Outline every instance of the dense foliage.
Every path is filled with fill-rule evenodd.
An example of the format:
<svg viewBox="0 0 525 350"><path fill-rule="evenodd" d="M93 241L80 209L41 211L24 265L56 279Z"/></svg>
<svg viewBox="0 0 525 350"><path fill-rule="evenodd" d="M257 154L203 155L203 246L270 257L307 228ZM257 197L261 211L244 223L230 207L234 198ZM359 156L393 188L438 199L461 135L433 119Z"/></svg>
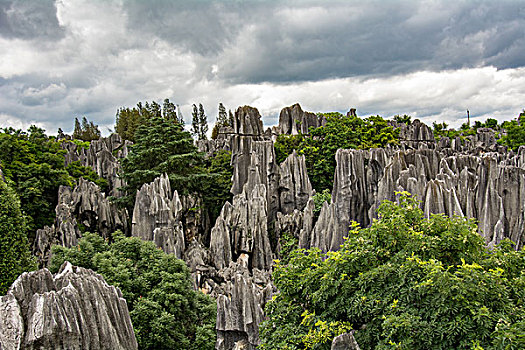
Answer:
<svg viewBox="0 0 525 350"><path fill-rule="evenodd" d="M150 119L155 117L162 118L184 125L183 117L177 112L177 108L169 99L165 99L162 106L154 101L150 103L146 101L143 105L140 101L135 108L123 108L117 109L115 131L125 140L135 141L135 131Z"/></svg>
<svg viewBox="0 0 525 350"><path fill-rule="evenodd" d="M132 322L140 349L179 349L212 350L215 346L215 330L216 308L215 302L209 297L192 289L191 276L185 263L172 255L166 254L152 243L143 241L138 238L126 238L117 232L113 237L115 243L109 244L98 235L86 233L77 247L67 248L60 246L54 246L50 268L54 274L63 262L68 261L75 265L92 269L102 275L108 283L120 288L127 302Z"/></svg>
<svg viewBox="0 0 525 350"><path fill-rule="evenodd" d="M160 117L152 117L139 126L135 133L135 143L130 146L128 156L122 160L123 177L127 184L123 189L128 194L118 200L131 209L135 201L136 192L143 184L151 182L157 177L164 173L168 174L172 188L178 190L179 194L186 194L195 192L199 187L200 181L205 175L203 154L199 153L189 132L184 131L183 125L173 120Z"/></svg>
<svg viewBox="0 0 525 350"><path fill-rule="evenodd" d="M88 121L86 117L82 117L82 123L81 125L78 119L79 118L75 118L74 129L72 137L78 140L87 141L98 140L101 135L100 129L99 131L97 124L96 126L92 121Z"/></svg>
<svg viewBox="0 0 525 350"><path fill-rule="evenodd" d="M216 139L218 135L219 131L220 128L228 126L233 127L233 117L231 114L231 110L230 112L231 120L228 116L226 109L222 103L219 103L218 110L218 115L215 123L211 133L211 139Z"/></svg>
<svg viewBox="0 0 525 350"><path fill-rule="evenodd" d="M26 227L25 218L22 214L19 201L14 192L0 179L0 296L5 294L7 290L15 280L22 272L33 270L36 266L35 262L30 253L28 241L26 235Z"/></svg>
<svg viewBox="0 0 525 350"><path fill-rule="evenodd" d="M262 349L329 349L333 337L352 328L356 330L355 336L362 349L525 349L525 252L513 250L511 242L505 241L492 251L488 250L474 223L464 218L433 215L427 220L413 198L403 192L399 204L386 201L379 207L379 217L369 228L361 229L354 227L339 251L322 254L318 249L294 251L288 263L277 262L273 275L275 283L280 292L267 304L266 311L269 318L262 326Z"/></svg>
<svg viewBox="0 0 525 350"><path fill-rule="evenodd" d="M231 198L230 194L232 170L230 163L231 152L220 152L206 161L204 154L198 151L189 132L184 131L183 125L174 120L158 117L152 117L139 126L135 134L135 142L130 148L128 156L122 160L123 176L128 185L123 188L127 194L116 201L128 208L131 213L135 202L136 192L143 184L151 182L157 177L165 173L168 175L172 189L178 191L179 195L196 194L202 199L205 209L210 213L212 221L217 216L225 201Z"/></svg>
<svg viewBox="0 0 525 350"><path fill-rule="evenodd" d="M518 120L507 121L502 124L502 127L506 130L506 134L498 142L501 144L506 146L515 151L517 151L520 146L525 145L525 110L519 115Z"/></svg>
<svg viewBox="0 0 525 350"><path fill-rule="evenodd" d="M305 155L308 173L313 186L317 192L333 188L333 177L336 165L335 154L338 149L343 148L367 149L378 147L384 147L389 144L397 144L399 131L388 125L387 121L379 116L373 116L363 119L350 115L345 116L337 113L325 113L326 124L318 128L311 130L309 135L297 135L293 136L283 135L279 136L275 144L277 161L282 161L294 150Z"/></svg>
<svg viewBox="0 0 525 350"><path fill-rule="evenodd" d="M58 199L58 189L60 185L67 185L72 186L80 176L104 186L104 181L99 179L96 173L89 168L83 167L78 162L65 167L64 156L66 152L54 137L48 137L43 130L32 125L27 132L10 128L0 131L0 162L5 176L11 183L20 200L22 212L27 216L27 234L31 240L36 230L52 224L55 217L55 209Z"/></svg>

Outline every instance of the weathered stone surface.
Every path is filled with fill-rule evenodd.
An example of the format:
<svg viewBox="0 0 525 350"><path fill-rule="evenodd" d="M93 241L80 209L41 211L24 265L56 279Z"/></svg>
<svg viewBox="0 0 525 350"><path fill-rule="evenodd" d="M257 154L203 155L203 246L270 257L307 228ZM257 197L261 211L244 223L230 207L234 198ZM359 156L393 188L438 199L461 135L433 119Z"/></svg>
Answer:
<svg viewBox="0 0 525 350"><path fill-rule="evenodd" d="M241 193L245 184L248 179L249 167L252 160L252 142L257 141L261 141L265 139L264 132L260 115L257 109L247 106L239 107L235 113L234 119L233 134L230 141L230 146L232 153L232 158L231 162L233 169L232 187L231 192L235 195Z"/></svg>
<svg viewBox="0 0 525 350"><path fill-rule="evenodd" d="M155 179L152 183L143 185L137 193L133 214L132 225L132 235L148 241L152 241L166 252L176 255L178 258L182 258L185 248L184 231L181 219L182 210L183 208L177 191L172 192L168 176L165 174Z"/></svg>
<svg viewBox="0 0 525 350"><path fill-rule="evenodd" d="M335 173L331 204L323 206L318 220L310 236L310 246L316 246L325 251L338 249L343 237L347 232L350 221L354 220L366 227L376 215L376 210L382 200L396 201L396 192L407 191L416 196L420 201L425 215L440 213L450 216L457 215L478 219L480 233L490 245L498 244L505 237L511 238L519 249L523 244L524 238L523 231L525 223L525 170L523 166L523 149L517 153L483 152L484 147L495 147L490 143L480 145L474 138L471 145L461 145L453 152L448 149L442 149L446 141L432 149L421 145L416 149L405 148L397 151L391 149L362 151L354 150L339 150L336 155L337 165Z"/></svg>
<svg viewBox="0 0 525 350"><path fill-rule="evenodd" d="M114 134L106 138L102 137L98 140L91 141L89 149L78 147L74 142L63 142L62 147L68 152L65 156L65 162L66 166L72 162L79 161L83 165L91 168L101 177L108 181L109 189L108 195L118 197L123 195L118 189L125 184L119 174L122 170L119 162L119 158L124 158L128 153L128 147L131 143L128 141L123 141L118 134Z"/></svg>
<svg viewBox="0 0 525 350"><path fill-rule="evenodd" d="M60 186L59 190L57 207L55 208L56 216L54 225L37 230L33 247L33 253L37 256L40 266L45 266L49 260L50 256L50 249L52 244L58 244L67 247L71 247L77 245L81 235L78 224L82 224L86 231L98 233L105 238L109 238L111 233L119 229L127 233L127 211L118 208L108 200L97 185L82 178L81 177L73 190L67 186Z"/></svg>
<svg viewBox="0 0 525 350"><path fill-rule="evenodd" d="M101 276L89 270L73 266L66 261L55 277L46 269L23 274L13 283L6 296L0 297L0 349L69 349L73 350L90 349L138 349L126 302L119 289L107 284Z"/></svg>
<svg viewBox="0 0 525 350"><path fill-rule="evenodd" d="M375 203L379 180L382 178L384 166L387 160L385 149L373 149L369 150L337 150L336 159L337 164L334 177L334 188L332 192L332 200L330 204L325 203L322 208L317 222L312 232L310 239L311 244L325 252L329 250L338 250L343 241L343 237L348 233L351 221L356 221L365 226L369 224L370 220L368 213L369 208Z"/></svg>
<svg viewBox="0 0 525 350"><path fill-rule="evenodd" d="M352 333L344 333L334 338L331 346L331 350L360 350L360 348L354 337Z"/></svg>
<svg viewBox="0 0 525 350"><path fill-rule="evenodd" d="M300 133L305 135L308 134L311 128L317 128L326 123L325 117L319 117L313 113L303 111L299 104L295 104L291 106L283 108L280 113L279 122L277 129L277 134L285 134L296 135Z"/></svg>
<svg viewBox="0 0 525 350"><path fill-rule="evenodd" d="M258 326L265 318L263 310L265 303L270 299L273 292L273 286L270 281L269 274L255 269L252 275L247 268L241 264L232 263L228 268L222 270L221 274L226 282L220 286L217 301L217 338L216 349L221 350L228 350L233 348L237 345L244 344L245 349L255 349L260 342L259 335Z"/></svg>
<svg viewBox="0 0 525 350"><path fill-rule="evenodd" d="M279 186L280 200L280 211L284 214L288 214L292 212L296 209L300 211L306 206L306 204L314 192L307 173L305 159L304 155L298 156L294 150L280 166Z"/></svg>
<svg viewBox="0 0 525 350"><path fill-rule="evenodd" d="M211 231L210 251L213 263L216 268L220 269L228 266L231 261L237 261L243 252L250 256L251 268L266 269L270 269L272 262L272 254L267 229L267 216L266 189L264 185L260 184L254 186L250 192L247 184L244 192L233 197L233 204L226 203L222 210L220 215Z"/></svg>

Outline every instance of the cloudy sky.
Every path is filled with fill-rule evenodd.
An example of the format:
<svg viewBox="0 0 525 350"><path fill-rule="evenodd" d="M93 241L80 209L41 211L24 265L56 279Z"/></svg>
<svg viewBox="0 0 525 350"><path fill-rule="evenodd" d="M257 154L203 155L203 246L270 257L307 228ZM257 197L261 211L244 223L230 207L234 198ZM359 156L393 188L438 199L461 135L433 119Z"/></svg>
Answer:
<svg viewBox="0 0 525 350"><path fill-rule="evenodd" d="M165 97L178 104L189 122L191 103L202 103L211 121L215 119L219 101L234 111L240 104L258 107L267 126L276 124L280 108L299 102L308 111L345 111L354 106L361 117L375 113L388 118L396 114L408 114L426 121L446 121L454 127L464 122L468 108L474 120L492 117L502 120L513 118L525 107L525 1L462 1L458 0L406 1L261 1L218 1L30 0L0 0L0 127L9 126L21 128L36 124L55 134L58 126L67 132L72 130L74 117L85 116L99 125L104 134L114 126L116 109L122 106L133 106L140 101L162 101Z"/></svg>

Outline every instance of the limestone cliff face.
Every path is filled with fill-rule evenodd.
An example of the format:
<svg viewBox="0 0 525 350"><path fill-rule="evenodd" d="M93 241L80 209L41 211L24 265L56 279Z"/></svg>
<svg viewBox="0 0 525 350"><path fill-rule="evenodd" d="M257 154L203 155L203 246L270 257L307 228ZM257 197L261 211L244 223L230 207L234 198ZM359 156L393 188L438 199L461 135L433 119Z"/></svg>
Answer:
<svg viewBox="0 0 525 350"><path fill-rule="evenodd" d="M107 199L105 195L95 183L86 180L81 177L73 190L67 186L61 186L59 190L57 207L55 208L56 214L55 222L52 226L37 230L36 236L33 245L33 252L37 257L41 266L45 266L49 260L50 256L50 249L52 244L58 244L67 247L76 246L81 236L81 232L79 228L80 223L87 232L96 232L108 239L111 233L119 229L127 233L127 211L119 209Z"/></svg>
<svg viewBox="0 0 525 350"><path fill-rule="evenodd" d="M13 284L5 296L0 297L0 348L5 350L18 349L67 349L74 350L97 349L138 349L126 302L119 289L107 284L102 277L90 270L73 266L66 261L57 274L53 276L47 269L22 274Z"/></svg>
<svg viewBox="0 0 525 350"><path fill-rule="evenodd" d="M109 191L108 196L120 197L122 194L117 190L125 184L118 174L122 171L119 161L120 158L124 158L128 153L128 146L132 143L122 140L118 134L112 134L110 137L104 138L103 137L98 140L91 141L89 149L82 148L71 142L63 142L62 146L67 152L65 159L66 166L72 162L79 161L83 165L91 168L101 177L107 180L109 185Z"/></svg>
<svg viewBox="0 0 525 350"><path fill-rule="evenodd" d="M280 113L278 126L274 132L281 134L296 135L300 133L304 135L309 134L310 128L318 128L326 123L325 117L319 117L313 113L303 111L299 104L295 104L291 106L283 108Z"/></svg>
<svg viewBox="0 0 525 350"><path fill-rule="evenodd" d="M132 225L132 235L140 238L144 240L152 241L167 253L175 255L181 259L185 248L184 237L184 232L181 220L182 209L182 205L176 190L172 193L168 177L164 174L163 176L157 178L151 183L143 185L137 193L133 214Z"/></svg>

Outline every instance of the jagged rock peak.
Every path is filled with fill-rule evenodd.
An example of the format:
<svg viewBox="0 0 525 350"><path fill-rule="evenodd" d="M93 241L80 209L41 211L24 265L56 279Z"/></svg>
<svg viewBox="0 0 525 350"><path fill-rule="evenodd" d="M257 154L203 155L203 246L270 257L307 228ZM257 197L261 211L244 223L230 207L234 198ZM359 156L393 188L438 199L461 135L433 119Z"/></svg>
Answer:
<svg viewBox="0 0 525 350"><path fill-rule="evenodd" d="M237 109L235 113L233 127L233 132L240 135L253 136L259 136L264 134L263 124L259 112L256 108L248 106L242 106Z"/></svg>
<svg viewBox="0 0 525 350"><path fill-rule="evenodd" d="M47 269L22 274L13 284L6 295L0 298L0 349L6 350L17 349L27 350L40 349L66 349L71 350L94 349L137 349L138 347L125 299L119 289L106 283L103 277L90 270L74 266L66 261L54 277Z"/></svg>
<svg viewBox="0 0 525 350"><path fill-rule="evenodd" d="M137 192L132 221L132 235L148 241L152 241L167 253L175 254L178 258L182 258L185 246L184 233L181 217L183 208L176 189L172 194L168 176L165 174L157 178L152 182L148 184L144 184Z"/></svg>
<svg viewBox="0 0 525 350"><path fill-rule="evenodd" d="M306 204L313 193L313 188L308 177L305 159L304 155L298 156L295 149L280 166L279 188L280 196L280 209L283 214L288 214L292 212L296 209L300 211L306 206Z"/></svg>
<svg viewBox="0 0 525 350"><path fill-rule="evenodd" d="M334 338L331 346L331 350L360 350L360 348L354 337L352 333L344 333Z"/></svg>
<svg viewBox="0 0 525 350"><path fill-rule="evenodd" d="M51 245L56 244L68 247L76 246L82 235L78 224L82 224L85 229L90 232L96 232L105 238L109 238L111 233L119 229L127 232L127 211L124 209L119 209L107 199L105 195L95 183L80 178L74 190L67 186L59 186L58 203L55 209L56 215L54 224L50 227L47 226L37 231L33 245L33 254L37 256L39 261L39 266L45 266L49 260Z"/></svg>
<svg viewBox="0 0 525 350"><path fill-rule="evenodd" d="M221 350L229 350L243 343L246 350L255 350L260 341L259 338L259 324L265 319L264 312L264 306L271 296L275 289L271 281L269 273L255 269L251 275L248 269L241 263L232 263L227 267L219 272L226 281L220 288L220 293L217 298L217 321L216 325L217 333L217 338L216 349Z"/></svg>
<svg viewBox="0 0 525 350"><path fill-rule="evenodd" d="M300 133L305 134L309 133L310 128L318 128L326 123L325 117L319 117L315 114L310 112L304 112L298 103L291 106L283 108L280 113L277 131L278 134L287 134L296 135Z"/></svg>
<svg viewBox="0 0 525 350"><path fill-rule="evenodd" d="M244 191L233 198L233 204L226 203L223 208L220 215L211 231L210 248L212 258L214 266L218 269L226 267L233 261L238 261L238 258L245 254L250 257L250 268L257 268L263 270L269 270L272 264L272 253L267 230L267 198L265 185L261 184L255 185L250 191L247 184Z"/></svg>

